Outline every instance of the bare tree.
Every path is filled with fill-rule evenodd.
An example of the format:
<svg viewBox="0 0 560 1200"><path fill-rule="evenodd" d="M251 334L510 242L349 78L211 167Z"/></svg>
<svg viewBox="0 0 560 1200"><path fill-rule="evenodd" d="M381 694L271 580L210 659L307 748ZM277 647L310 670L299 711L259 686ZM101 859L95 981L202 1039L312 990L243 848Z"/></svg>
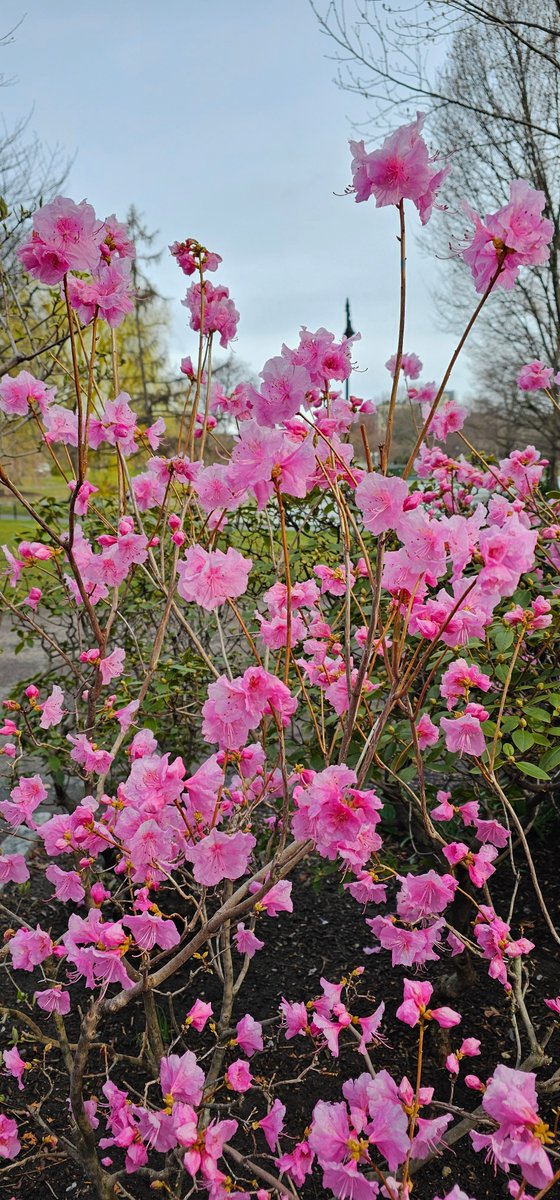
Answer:
<svg viewBox="0 0 560 1200"><path fill-rule="evenodd" d="M309 0L322 32L328 37L337 69L336 81L345 90L360 94L372 103L375 116L387 116L395 109L420 107L434 109L453 107L472 114L496 115L513 128L534 121L538 131L559 140L559 126L543 124L537 116L500 103L497 107L472 93L467 79L457 92L450 93L438 75L438 60L452 38L461 38L474 29L480 30L483 38L499 32L508 43L515 44L553 70L560 71L560 5L557 0L544 0L543 5L517 0L497 4L490 0L479 4L471 0L416 0L394 4L378 0Z"/></svg>
<svg viewBox="0 0 560 1200"><path fill-rule="evenodd" d="M475 406L480 415L486 412L505 452L523 435L538 434L537 444L550 460L550 479L556 482L560 457L560 416L544 395L518 392L515 381L520 365L534 357L560 369L560 162L557 149L560 130L560 7L557 0L489 0L480 5L464 0L418 4L382 15L381 5L364 0L360 26L348 22L344 3L331 3L322 19L323 28L335 39L341 73L341 41L346 47L346 73L339 82L376 100L377 124L393 108L429 99L430 138L454 167L444 189L449 211L428 227L429 248L442 259L442 282L435 297L443 327L458 332L473 307L472 280L459 255L460 235L469 226L462 207L465 200L483 216L507 201L510 180L523 177L546 195L546 212L554 226L549 265L522 273L513 292L496 289L469 344L469 357L474 368ZM444 65L429 79L426 73L427 45L446 36Z"/></svg>
<svg viewBox="0 0 560 1200"><path fill-rule="evenodd" d="M431 114L432 137L452 161L453 169L446 184L451 213L456 213L466 198L482 215L507 201L509 182L514 178L526 178L546 197L546 213L554 222L549 264L543 268L522 272L514 291L497 290L487 307L471 344L470 357L475 369L477 407L504 411L503 429L508 428L514 441L524 428L538 429L538 446L550 458L550 479L556 482L560 455L560 424L558 412L541 393L519 393L514 381L521 365L534 357L560 369L560 168L557 139L541 129L560 128L560 72L551 61L536 54L499 22L492 26L478 22L453 37L444 69L439 77L442 90L451 95L469 80L469 94L480 106L475 114L453 105L442 106ZM449 230L446 221L432 224L431 246L446 259L438 301L439 311L449 328L459 328L472 305L472 284L458 257L449 252ZM556 0L524 0L523 13L551 24L558 10ZM497 14L509 12L512 7L508 0L490 0ZM525 114L525 123L513 125L500 112Z"/></svg>

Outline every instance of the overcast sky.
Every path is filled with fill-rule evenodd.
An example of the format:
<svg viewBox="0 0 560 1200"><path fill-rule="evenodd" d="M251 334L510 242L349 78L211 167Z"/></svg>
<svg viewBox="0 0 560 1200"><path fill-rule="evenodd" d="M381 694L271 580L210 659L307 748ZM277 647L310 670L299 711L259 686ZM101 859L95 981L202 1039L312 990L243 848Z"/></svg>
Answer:
<svg viewBox="0 0 560 1200"><path fill-rule="evenodd" d="M148 229L157 230L159 247L193 235L224 259L216 279L228 285L241 315L235 352L258 373L267 358L280 352L282 341L294 346L301 324L313 329L323 325L341 335L346 297L350 297L353 325L363 335L355 355L364 374L353 378L353 391L363 397L378 396L389 380L383 364L395 348L398 299L397 213L393 207L380 210L339 194L350 181L350 122L364 120L365 102L336 88L329 46L305 0L95 0L89 7L71 0L1 0L2 33L23 19L12 44L1 50L0 69L14 82L0 94L7 126L30 112L30 128L50 147L58 143L74 159L65 191L76 200L87 198L101 217L115 211L121 219L132 201L142 212ZM423 379L439 378L452 348L451 338L439 332L430 293L439 269L418 250L422 227L411 207L409 252L410 306L405 348L424 359ZM172 366L195 347L181 302L186 289L184 277L167 253L152 273L159 290L173 302ZM468 378L464 365L451 382L461 394Z"/></svg>

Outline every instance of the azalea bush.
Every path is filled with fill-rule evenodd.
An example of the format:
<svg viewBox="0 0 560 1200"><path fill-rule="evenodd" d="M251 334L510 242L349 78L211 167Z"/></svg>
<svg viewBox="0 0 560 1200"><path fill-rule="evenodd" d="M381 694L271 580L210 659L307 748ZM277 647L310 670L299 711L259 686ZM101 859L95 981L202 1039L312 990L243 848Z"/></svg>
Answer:
<svg viewBox="0 0 560 1200"><path fill-rule="evenodd" d="M423 1198L422 1168L468 1132L471 1149L494 1163L502 1195L541 1199L560 1177L560 1143L551 1105L558 1079L553 1062L560 998L541 994L516 904L521 870L528 873L540 930L558 947L560 937L534 862L528 834L550 801L560 770L558 656L559 502L540 488L546 463L531 445L496 463L474 446L455 459L444 451L447 435L462 428L465 411L445 392L455 361L479 313L497 288L514 288L521 271L545 266L552 229L543 194L513 180L508 205L489 215L446 214L480 298L441 382L423 381L419 356L405 351L406 223L414 207L424 225L439 207L448 169L428 153L420 116L372 152L351 142L354 199L395 207L400 253L400 308L387 425L380 448L369 445L365 420L374 404L345 392L359 340L302 328L299 343L265 363L258 386L240 383L228 394L212 380L212 351L235 338L239 314L220 277L221 257L190 238L169 248L189 281L185 302L195 341L183 363L184 406L173 446L160 419L145 428L119 385L119 325L131 308L132 242L117 219L100 220L89 204L59 197L38 211L19 257L32 278L62 294L73 370L59 388L42 382L40 364L0 380L0 407L7 422L31 424L69 494L65 505L36 507L0 466L0 480L35 523L34 537L7 547L3 605L27 636L47 642L58 674L13 692L0 733L9 797L0 802L3 823L41 847L35 871L45 873L61 922L30 925L6 902L2 967L16 987L16 1001L3 1007L13 1034L3 1054L4 1089L12 1098L0 1117L0 1155L24 1166L37 1147L68 1156L83 1168L100 1200L133 1195L140 1185L173 1197L302 1197ZM403 992L398 1006L362 992L363 962L305 995L286 995L276 1011L246 1011L243 984L259 973L259 954L294 908L292 877L302 861L334 872L351 898L365 951L390 961ZM510 1012L518 1061L476 1075L482 1037L437 996L439 960L487 978L487 996ZM337 1078L337 1100L318 1099L296 1129L269 1051L294 1039L306 1048L304 1074ZM418 436L401 474L390 472L393 417L398 402L410 403ZM447 1089L434 1093L427 1038L435 1025L447 1033ZM55 769L73 780L77 803L40 820ZM391 1046L406 1026L416 1040L414 1078L394 1076ZM520 388L544 388L557 406L555 364L520 364ZM25 893L31 873L25 854L9 851L0 857L0 879ZM58 1128L45 1122L33 1088L60 1092L70 1115ZM105 325L112 331L113 389L97 382L95 349ZM115 493L106 495L89 480L99 451L114 456ZM464 1190L461 1142L452 1158L446 1200L480 1200ZM116 1031L127 1012L139 1033L139 1056L123 1054ZM505 911L493 899L493 876L505 867L512 874L511 903ZM411 831L410 861L396 860L389 834L398 825ZM24 1057L37 1031L46 1030L43 1063ZM473 1096L467 1112L453 1103L459 1077ZM349 1045L359 1066L350 1076L338 1068ZM183 669L179 702L173 704L169 678ZM139 1088L126 1084L131 1061L141 1073Z"/></svg>

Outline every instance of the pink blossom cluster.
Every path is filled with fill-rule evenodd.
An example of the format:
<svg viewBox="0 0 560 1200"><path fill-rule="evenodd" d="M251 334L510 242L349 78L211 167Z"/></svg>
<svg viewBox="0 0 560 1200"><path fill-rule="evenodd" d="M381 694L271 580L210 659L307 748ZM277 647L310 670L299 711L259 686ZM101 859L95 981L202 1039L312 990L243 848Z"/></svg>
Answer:
<svg viewBox="0 0 560 1200"><path fill-rule="evenodd" d="M525 998L533 947L513 910L503 919L492 895L498 869L527 838L515 804L504 792L513 768L540 769L501 752L502 732L527 745L512 692L516 666L527 689L546 655L557 615L558 590L551 573L560 566L560 508L554 494L544 506L540 490L546 463L534 445L512 451L493 467L446 453L443 444L464 422L465 411L423 375L421 358L410 350L387 359L427 426L402 477L371 453L364 419L375 407L349 392L357 338L301 327L298 343L267 359L257 381L226 387L212 377L212 338L228 347L240 317L226 287L208 282L222 258L190 237L169 249L191 282L185 302L201 353L182 361L186 401L175 446L161 417L144 429L128 393L88 387L91 403L60 404L48 370L2 377L0 408L8 417L32 420L46 447L71 447L71 473L64 471L69 518L52 532L41 517L37 538L4 547L10 613L28 623L61 603L77 631L70 671L66 651L59 682L20 685L4 704L0 751L12 776L0 802L5 827L39 843L36 865L47 881L45 914L33 925L18 917L5 934L4 960L70 1056L96 1040L104 1018L127 1008L146 1014L143 1092L125 1086L120 1062L108 1063L96 1095L88 1067L70 1101L77 1145L96 1150L112 1184L157 1162L182 1164L194 1190L214 1199L268 1197L309 1180L337 1200L411 1200L411 1170L445 1147L455 1085L477 1092L485 1115L471 1145L510 1177L511 1196L547 1187L553 1177L554 1129L539 1115L535 1075L499 1064L486 1080L460 1071L463 1060L487 1054L480 1037L449 1034L444 1063L452 1100L436 1099L423 1050L434 1026L454 1031L463 1018L440 994L442 960L475 955L504 1005L516 1004L516 1036L537 1037ZM258 969L275 921L290 919L296 894L287 875L316 856L353 901L364 952L402 978L401 1003L358 993L366 969L361 964L307 999L283 999L273 1015L252 1016L237 999L246 974ZM90 205L58 197L36 214L20 260L38 281L64 289L74 326L103 319L114 329L133 308L129 231L112 216L100 223ZM470 211L475 232L463 254L479 292L514 285L521 268L546 263L552 231L541 194L517 179L507 205L482 220ZM354 141L352 171L355 200L416 207L424 225L436 207L448 170L427 150L421 114L370 152ZM306 1056L304 1075L339 1069L344 1052L358 1052L364 1071L316 1102L306 1127L296 1129L267 1069L267 1049L286 1043ZM184 670L188 733L174 754L162 745L158 686L162 655L166 670ZM53 781L28 760L45 747L80 784L75 807L45 812ZM429 843L409 859L386 835L390 805L409 804ZM2 1072L20 1110L36 1065L25 1060L22 1041L3 1050ZM415 1083L373 1061L390 1047L389 1020L416 1052ZM98 449L118 463L116 503L86 476ZM25 890L32 872L23 852L0 852L0 882ZM169 1031L150 1024L150 1001L163 996L169 979L180 1014ZM550 389L554 369L535 359L519 372L521 390ZM17 1121L0 1114L0 1157L14 1158L25 1144ZM134 623L137 594L151 632L147 656ZM80 1042L61 1042L65 1016L81 1026ZM250 557L239 548L247 520L256 534ZM45 625L47 642L56 653L57 622ZM544 999L551 1020L560 1013L560 997ZM455 1183L444 1200L472 1200ZM322 536L330 521L336 522L337 539ZM222 996L203 990L210 974Z"/></svg>
<svg viewBox="0 0 560 1200"><path fill-rule="evenodd" d="M133 309L130 268L130 260L136 254L126 228L112 216L104 222L98 220L92 206L83 201L78 205L66 197L58 196L34 213L31 236L17 252L26 271L50 287L66 279L67 298L83 324L88 325L97 314L115 329ZM91 278L83 279L72 272L87 273Z"/></svg>

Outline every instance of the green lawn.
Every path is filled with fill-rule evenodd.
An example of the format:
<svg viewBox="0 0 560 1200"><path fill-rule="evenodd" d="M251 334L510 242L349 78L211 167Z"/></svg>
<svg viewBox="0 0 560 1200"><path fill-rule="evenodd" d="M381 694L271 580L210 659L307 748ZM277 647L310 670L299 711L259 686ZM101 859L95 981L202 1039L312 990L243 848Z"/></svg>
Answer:
<svg viewBox="0 0 560 1200"><path fill-rule="evenodd" d="M0 545L6 544L12 549L16 542L26 539L31 540L36 528L34 522L28 517L24 516L15 518L8 516L4 513L0 513Z"/></svg>

